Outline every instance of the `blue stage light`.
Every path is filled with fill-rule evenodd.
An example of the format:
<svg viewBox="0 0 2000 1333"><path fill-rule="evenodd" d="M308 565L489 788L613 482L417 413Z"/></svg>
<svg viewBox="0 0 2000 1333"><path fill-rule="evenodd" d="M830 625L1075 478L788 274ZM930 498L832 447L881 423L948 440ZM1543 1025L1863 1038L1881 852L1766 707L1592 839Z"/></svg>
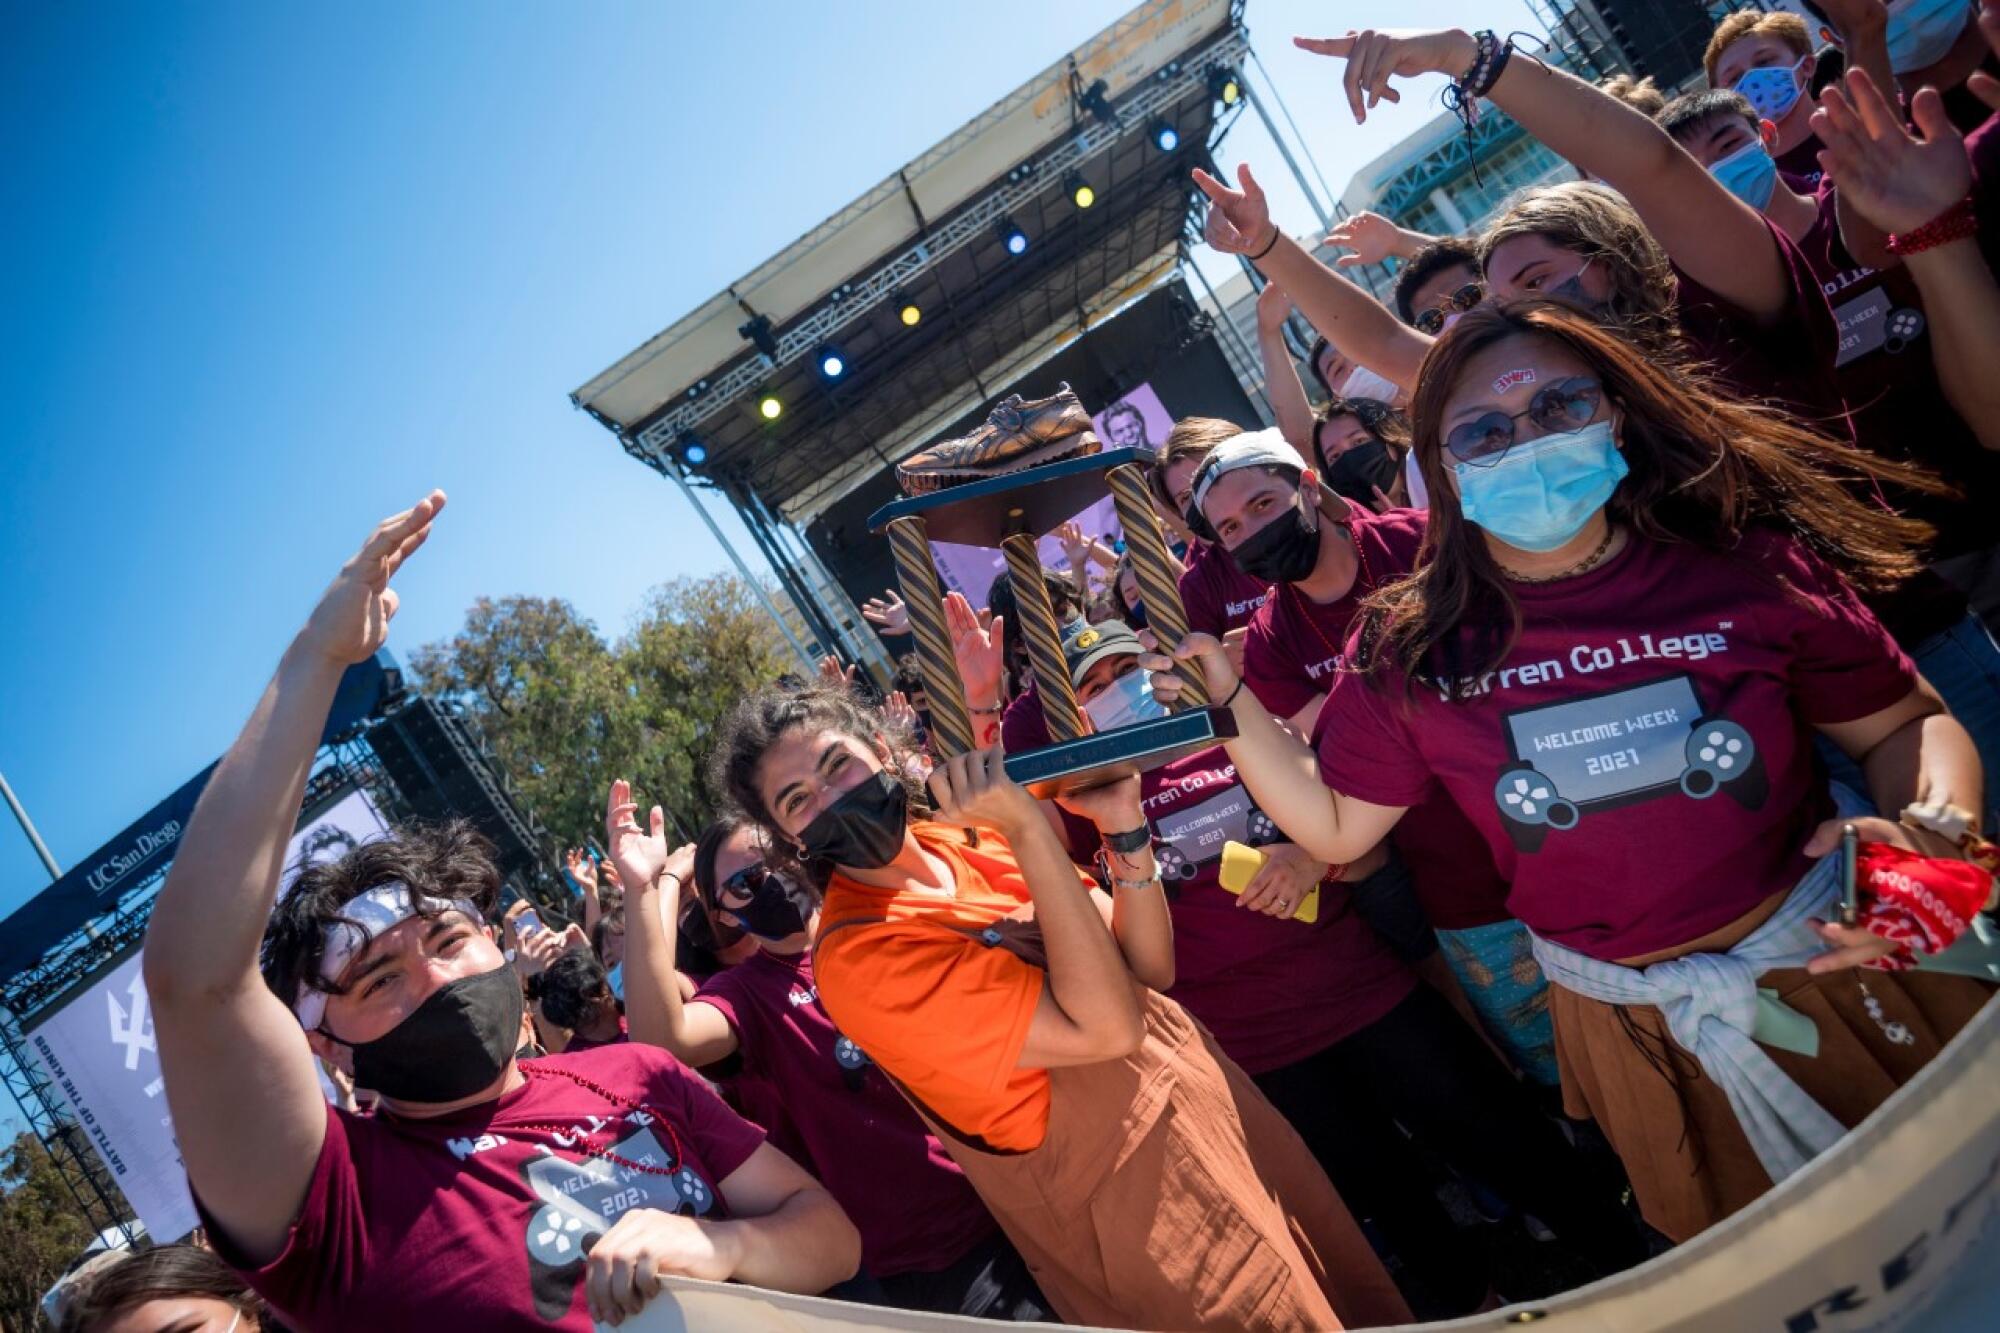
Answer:
<svg viewBox="0 0 2000 1333"><path fill-rule="evenodd" d="M997 225L997 231L1008 254L1018 257L1024 254L1029 248L1030 240L1026 232L1022 229L1009 217L1003 217Z"/></svg>
<svg viewBox="0 0 2000 1333"><path fill-rule="evenodd" d="M820 349L817 355L818 368L823 377L828 380L837 380L845 374L847 365L844 355L835 347L827 346Z"/></svg>
<svg viewBox="0 0 2000 1333"><path fill-rule="evenodd" d="M1153 135L1156 145L1164 152L1174 152L1180 141L1178 131L1174 126L1163 121L1157 121L1153 128Z"/></svg>
<svg viewBox="0 0 2000 1333"><path fill-rule="evenodd" d="M705 444L691 432L684 432L679 439L676 451L683 466L690 469L702 467L708 460L708 450Z"/></svg>

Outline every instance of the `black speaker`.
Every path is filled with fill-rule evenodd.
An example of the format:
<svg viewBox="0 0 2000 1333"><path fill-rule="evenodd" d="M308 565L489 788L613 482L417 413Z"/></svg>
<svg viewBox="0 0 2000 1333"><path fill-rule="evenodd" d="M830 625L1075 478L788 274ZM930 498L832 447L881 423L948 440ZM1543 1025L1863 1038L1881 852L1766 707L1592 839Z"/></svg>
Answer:
<svg viewBox="0 0 2000 1333"><path fill-rule="evenodd" d="M527 895L546 911L565 917L566 898L554 871L555 848L545 829L517 802L510 783L469 725L446 704L411 693L388 708L369 730L365 739L408 810L416 818L427 820L466 818L493 844L504 883L516 893Z"/></svg>

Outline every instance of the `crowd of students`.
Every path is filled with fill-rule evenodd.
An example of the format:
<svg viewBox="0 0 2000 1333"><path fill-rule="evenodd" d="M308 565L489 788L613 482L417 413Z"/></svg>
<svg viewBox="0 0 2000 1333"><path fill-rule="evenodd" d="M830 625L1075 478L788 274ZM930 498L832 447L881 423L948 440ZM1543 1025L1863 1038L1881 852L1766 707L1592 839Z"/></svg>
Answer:
<svg viewBox="0 0 2000 1333"><path fill-rule="evenodd" d="M406 828L278 885L334 684L387 637L397 570L432 533L441 492L382 523L322 596L199 803L155 910L144 958L167 1094L205 1238L111 1266L66 1302L64 1329L403 1328L616 1325L680 1275L943 1313L1143 1328L1329 1329L1457 1315L1614 1273L1710 1227L1800 1169L1923 1067L1989 998L1989 980L1932 964L1994 900L1991 772L2000 760L2000 548L1984 507L2000 497L2000 286L2000 54L1994 4L1814 5L1830 47L1789 14L1732 14L1708 48L1709 89L1668 100L1645 84L1592 87L1489 32L1364 32L1299 44L1328 58L1357 120L1425 73L1498 107L1575 166L1579 179L1523 193L1478 237L1425 237L1362 214L1328 238L1349 253L1332 269L1275 225L1249 168L1231 185L1200 171L1209 243L1254 265L1273 428L1196 416L1176 424L1150 474L1192 633L1160 643L1128 558L1065 530L1069 570L1047 574L1069 685L1095 731L1162 716L1197 670L1234 737L1131 778L1041 801L1007 778L1001 757L1049 740L1010 584L944 605L979 749L932 753L924 679L908 665L881 699L837 663L743 699L705 756L734 813L681 847L622 780L606 792L605 857L570 853L576 924L501 904L491 851L463 825ZM1847 919L1835 852L1847 824L1885 874ZM1395 258L1393 310L1335 270ZM1302 381L1280 330L1295 309L1321 334ZM891 593L864 612L893 642L908 611Z"/></svg>

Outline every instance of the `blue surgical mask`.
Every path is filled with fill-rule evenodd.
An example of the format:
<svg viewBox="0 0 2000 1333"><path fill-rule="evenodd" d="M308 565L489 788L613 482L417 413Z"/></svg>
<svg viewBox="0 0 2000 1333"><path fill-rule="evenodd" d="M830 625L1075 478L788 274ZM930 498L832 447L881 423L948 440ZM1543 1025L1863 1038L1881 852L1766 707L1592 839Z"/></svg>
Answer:
<svg viewBox="0 0 2000 1333"><path fill-rule="evenodd" d="M622 961L607 972L607 982L613 995L622 1003L625 998L623 988L623 966Z"/></svg>
<svg viewBox="0 0 2000 1333"><path fill-rule="evenodd" d="M1733 90L1746 98L1759 118L1776 121L1785 116L1798 101L1802 91L1798 75L1804 62L1803 58L1793 65L1760 67L1747 70L1735 83Z"/></svg>
<svg viewBox="0 0 2000 1333"><path fill-rule="evenodd" d="M1455 463L1464 517L1498 539L1517 549L1540 553L1555 550L1577 537L1593 514L1603 507L1629 470L1613 439L1611 424L1607 419L1573 431L1549 434L1512 448L1490 466Z"/></svg>
<svg viewBox="0 0 2000 1333"><path fill-rule="evenodd" d="M1082 705L1084 711L1090 718L1096 731L1103 732L1165 716L1168 710L1153 697L1150 675L1143 670L1136 669L1114 681L1103 691Z"/></svg>
<svg viewBox="0 0 2000 1333"><path fill-rule="evenodd" d="M1759 139L1752 141L1712 163L1708 169L1711 175L1735 196L1761 212L1770 200L1777 182L1777 166Z"/></svg>
<svg viewBox="0 0 2000 1333"><path fill-rule="evenodd" d="M1972 18L1974 7L1970 0L1891 0L1888 6L1886 33L1887 54L1892 71L1900 75L1929 67L1946 56Z"/></svg>

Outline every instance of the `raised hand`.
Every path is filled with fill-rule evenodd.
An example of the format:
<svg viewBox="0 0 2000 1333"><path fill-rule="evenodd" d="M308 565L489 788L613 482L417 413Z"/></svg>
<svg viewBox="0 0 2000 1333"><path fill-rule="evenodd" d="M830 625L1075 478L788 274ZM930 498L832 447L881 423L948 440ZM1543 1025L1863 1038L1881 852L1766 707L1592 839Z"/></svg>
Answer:
<svg viewBox="0 0 2000 1333"><path fill-rule="evenodd" d="M1004 617L995 616L984 627L964 595L955 591L945 595L944 604L947 625L968 702L974 707L986 707L999 702L1004 660Z"/></svg>
<svg viewBox="0 0 2000 1333"><path fill-rule="evenodd" d="M1288 294L1275 282L1268 282L1258 295L1255 313L1258 330L1266 332L1274 332L1281 328L1290 314L1293 304Z"/></svg>
<svg viewBox="0 0 2000 1333"><path fill-rule="evenodd" d="M974 825L988 827L1010 836L1030 823L1044 820L1037 803L1030 794L1005 774L1003 748L996 746L958 754L935 767L928 780L937 822L953 825Z"/></svg>
<svg viewBox="0 0 2000 1333"><path fill-rule="evenodd" d="M1388 219L1367 210L1345 218L1326 235L1325 242L1347 248L1352 254L1340 256L1335 263L1335 268L1346 268L1381 263L1389 257L1403 255L1406 232Z"/></svg>
<svg viewBox="0 0 2000 1333"><path fill-rule="evenodd" d="M1293 38L1296 46L1311 53L1345 59L1343 86L1356 123L1365 122L1367 111L1382 102L1401 102L1400 94L1388 81L1393 77L1411 77L1431 72L1457 76L1470 67L1479 54L1475 40L1461 29L1426 31L1404 30L1350 32L1338 38Z"/></svg>
<svg viewBox="0 0 2000 1333"><path fill-rule="evenodd" d="M447 501L442 490L434 490L414 507L384 520L328 586L296 640L302 648L343 666L362 662L382 647L399 603L398 594L388 586L393 575L427 538L433 521Z"/></svg>
<svg viewBox="0 0 2000 1333"><path fill-rule="evenodd" d="M1224 253L1249 255L1263 253L1276 238L1277 229L1270 216L1268 201L1247 164L1240 164L1237 171L1240 189L1232 189L1203 169L1197 168L1192 173L1194 181L1211 202L1204 226L1205 238L1210 246Z"/></svg>
<svg viewBox="0 0 2000 1333"><path fill-rule="evenodd" d="M582 848L573 848L564 853L564 867L586 896L595 896L599 888L596 864Z"/></svg>
<svg viewBox="0 0 2000 1333"><path fill-rule="evenodd" d="M636 819L637 806L632 799L630 784L622 778L614 781L609 789L605 823L608 853L617 867L621 882L635 893L656 882L668 865L668 846L665 835L665 819L660 805L653 806L650 813L650 831L641 829Z"/></svg>
<svg viewBox="0 0 2000 1333"><path fill-rule="evenodd" d="M905 635L911 633L907 607L895 590L885 590L885 598L871 598L861 607L863 618L875 626L885 635Z"/></svg>
<svg viewBox="0 0 2000 1333"><path fill-rule="evenodd" d="M1145 824L1140 781L1135 773L1107 784L1065 793L1054 798L1061 808L1090 821L1102 834L1125 833Z"/></svg>
<svg viewBox="0 0 2000 1333"><path fill-rule="evenodd" d="M1828 85L1810 122L1823 144L1818 160L1836 183L1842 197L1870 223L1890 234L1914 230L1962 200L1971 187L1971 169L1963 138L1946 115L1940 95L1933 87L1920 90L1910 105L1921 138L1912 135L1866 73L1857 69L1844 76L1845 87Z"/></svg>
<svg viewBox="0 0 2000 1333"><path fill-rule="evenodd" d="M902 691L892 691L883 702L881 710L886 720L893 726L903 731L914 732L919 722L918 715Z"/></svg>
<svg viewBox="0 0 2000 1333"><path fill-rule="evenodd" d="M1140 667L1150 673L1155 699L1171 707L1177 703L1184 684L1174 668L1175 661L1196 661L1200 663L1211 702L1217 704L1230 697L1240 680L1239 670L1232 663L1222 643L1209 634L1197 632L1186 635L1170 656L1160 653L1141 654Z"/></svg>
<svg viewBox="0 0 2000 1333"><path fill-rule="evenodd" d="M820 657L817 664L821 684L837 688L852 688L856 683L858 667L851 664L843 670L837 658L830 654Z"/></svg>
<svg viewBox="0 0 2000 1333"><path fill-rule="evenodd" d="M1055 534L1073 568L1082 569L1090 550L1090 540L1083 534L1080 524L1073 519L1060 525Z"/></svg>

